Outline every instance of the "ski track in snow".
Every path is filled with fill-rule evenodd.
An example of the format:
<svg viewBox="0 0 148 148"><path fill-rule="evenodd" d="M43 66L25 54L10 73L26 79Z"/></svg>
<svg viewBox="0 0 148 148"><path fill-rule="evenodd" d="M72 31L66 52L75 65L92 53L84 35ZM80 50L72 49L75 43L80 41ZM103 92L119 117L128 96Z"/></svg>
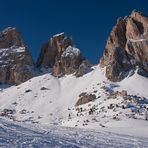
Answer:
<svg viewBox="0 0 148 148"><path fill-rule="evenodd" d="M148 138L142 138L117 134L111 133L110 132L98 131L82 129L75 128L59 127L51 127L45 130L44 128L31 127L28 125L24 125L17 123L15 123L1 119L0 120L0 147L7 148L7 147L18 148L47 148L99 148L108 148L106 147L117 148L121 147L128 148L144 148L148 147Z"/></svg>

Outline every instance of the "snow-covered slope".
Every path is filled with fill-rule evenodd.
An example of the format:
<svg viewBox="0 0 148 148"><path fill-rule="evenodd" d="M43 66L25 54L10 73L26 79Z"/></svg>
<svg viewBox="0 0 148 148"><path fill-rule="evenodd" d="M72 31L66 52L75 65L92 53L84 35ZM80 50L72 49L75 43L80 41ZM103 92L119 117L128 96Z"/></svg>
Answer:
<svg viewBox="0 0 148 148"><path fill-rule="evenodd" d="M7 108L16 110L16 120L25 120L29 118L27 117L32 117L38 119L38 115L39 116L43 117L39 120L50 124L51 120L55 122L55 118L67 118L68 116L68 108L73 108L76 103L79 94L84 91L91 92L93 91L93 87L98 83L103 81L105 76L101 75L101 72L99 68L95 68L95 70L88 74L83 77L77 78L74 76L70 75L60 78L53 77L51 74L45 74L41 76L35 77L32 79L22 84L17 86L13 86L6 89L2 89L0 93L0 106L1 110ZM25 114L20 114L19 112L24 109L27 113Z"/></svg>
<svg viewBox="0 0 148 148"><path fill-rule="evenodd" d="M34 126L20 124L1 119L0 120L0 147L9 147L22 148L26 147L35 148L37 147L42 148L73 148L108 148L106 147L113 148L117 148L121 147L128 148L134 147L135 148L146 148L148 144L148 139L146 138L123 135L106 132L99 130L92 130L69 128L57 127L39 127L38 125Z"/></svg>
<svg viewBox="0 0 148 148"><path fill-rule="evenodd" d="M120 91L122 89L126 89L130 94L134 94L138 96L142 96L143 97L148 98L148 90L147 92L148 84L148 78L141 76L136 73L133 75L134 76L128 77L126 78L119 83L120 87Z"/></svg>
<svg viewBox="0 0 148 148"><path fill-rule="evenodd" d="M4 86L1 86L0 97L0 114L5 117L17 121L21 122L36 123L50 125L59 125L75 127L81 127L92 128L105 127L103 128L112 127L115 125L119 128L122 127L126 127L131 128L133 125L130 123L135 123L136 128L146 125L144 120L145 108L148 102L148 93L147 91L148 79L141 76L136 73L132 76L127 78L122 81L117 83L113 83L107 80L104 75L104 70L98 66L94 66L92 71L88 73L82 77L77 78L72 75L67 75L61 78L53 77L50 73L35 77L26 82L21 84L22 85L8 87ZM96 99L85 104L79 106L75 106L81 93L94 94L96 97ZM127 95L124 96L122 93L123 89L125 93L127 90ZM142 129L145 130L146 128Z"/></svg>

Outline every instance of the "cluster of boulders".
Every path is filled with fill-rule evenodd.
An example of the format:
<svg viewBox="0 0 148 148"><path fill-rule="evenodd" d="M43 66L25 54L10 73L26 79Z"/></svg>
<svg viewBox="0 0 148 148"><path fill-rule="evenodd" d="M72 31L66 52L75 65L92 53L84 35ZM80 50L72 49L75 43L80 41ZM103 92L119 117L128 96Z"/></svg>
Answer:
<svg viewBox="0 0 148 148"><path fill-rule="evenodd" d="M13 109L2 109L4 110L0 111L0 116L5 117L10 119L14 119L14 115L16 112L16 110L15 109L11 110Z"/></svg>
<svg viewBox="0 0 148 148"><path fill-rule="evenodd" d="M120 97L118 96L123 97L127 97L128 95L128 94L126 90L122 90L121 92L119 91L114 92L115 97Z"/></svg>
<svg viewBox="0 0 148 148"><path fill-rule="evenodd" d="M148 76L148 17L141 13L134 10L131 14L130 16L123 18L119 18L116 25L114 26L112 31L108 39L106 47L104 53L103 57L101 58L100 65L102 67L106 67L106 76L109 80L114 81L119 81L126 77L127 75L131 74L137 69L138 73L144 76Z"/></svg>

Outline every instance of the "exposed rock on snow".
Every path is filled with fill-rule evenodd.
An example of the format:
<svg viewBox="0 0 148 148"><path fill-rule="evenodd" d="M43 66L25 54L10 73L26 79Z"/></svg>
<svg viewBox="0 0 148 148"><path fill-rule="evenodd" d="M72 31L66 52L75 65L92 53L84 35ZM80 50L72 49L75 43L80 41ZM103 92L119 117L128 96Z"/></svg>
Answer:
<svg viewBox="0 0 148 148"><path fill-rule="evenodd" d="M0 83L7 84L19 84L26 81L31 78L32 78L33 74L32 70L33 68L33 63L31 55L25 45L21 35L15 28L10 28L10 27L4 30L5 31L0 32Z"/></svg>
<svg viewBox="0 0 148 148"><path fill-rule="evenodd" d="M131 70L135 70L137 65L141 75L148 76L148 17L139 12L135 11L134 10L130 16L123 19L122 18L118 19L117 23L114 27L107 42L107 43L104 54L100 62L101 67L106 67L106 75L109 80L114 81L119 81L126 77L129 73Z"/></svg>
<svg viewBox="0 0 148 148"><path fill-rule="evenodd" d="M93 101L96 99L96 95L94 94L81 93L79 96L79 98L76 104L76 106L77 106L88 103L88 102Z"/></svg>
<svg viewBox="0 0 148 148"><path fill-rule="evenodd" d="M117 91L114 93L116 97L120 96L123 97L127 97L127 91L125 90L120 91L122 92Z"/></svg>

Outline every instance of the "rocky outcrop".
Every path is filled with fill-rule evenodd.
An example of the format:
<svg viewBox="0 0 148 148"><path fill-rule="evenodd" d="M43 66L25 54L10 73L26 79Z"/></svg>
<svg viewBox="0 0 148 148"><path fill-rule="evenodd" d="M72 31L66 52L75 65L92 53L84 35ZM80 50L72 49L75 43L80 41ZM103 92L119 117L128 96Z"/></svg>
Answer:
<svg viewBox="0 0 148 148"><path fill-rule="evenodd" d="M80 94L79 97L79 98L75 105L76 106L82 105L87 103L91 101L94 101L96 99L96 95L94 94L88 94L84 92Z"/></svg>
<svg viewBox="0 0 148 148"><path fill-rule="evenodd" d="M25 45L21 35L15 28L10 28L10 27L4 30L5 31L0 32L0 83L7 84L19 84L29 79L33 76L32 67L33 69L33 63L32 58L26 46Z"/></svg>
<svg viewBox="0 0 148 148"><path fill-rule="evenodd" d="M141 13L136 11L133 11L131 15L122 19L123 18L119 18L116 25L114 27L108 39L104 54L100 61L100 66L102 67L106 67L106 75L109 80L114 81L120 81L130 73L136 69L138 70L139 74L146 76L148 76L148 17Z"/></svg>
<svg viewBox="0 0 148 148"><path fill-rule="evenodd" d="M81 76L87 72L90 68L90 63L87 61L85 59L81 54L79 49L77 48L75 48L74 42L72 37L70 38L67 37L65 33L59 33L61 34L54 35L49 41L49 42L44 45L41 50L40 56L38 60L37 65L38 67L51 68L52 68L52 74L55 76L61 76L67 74L71 74L75 73L77 77L78 76Z"/></svg>

